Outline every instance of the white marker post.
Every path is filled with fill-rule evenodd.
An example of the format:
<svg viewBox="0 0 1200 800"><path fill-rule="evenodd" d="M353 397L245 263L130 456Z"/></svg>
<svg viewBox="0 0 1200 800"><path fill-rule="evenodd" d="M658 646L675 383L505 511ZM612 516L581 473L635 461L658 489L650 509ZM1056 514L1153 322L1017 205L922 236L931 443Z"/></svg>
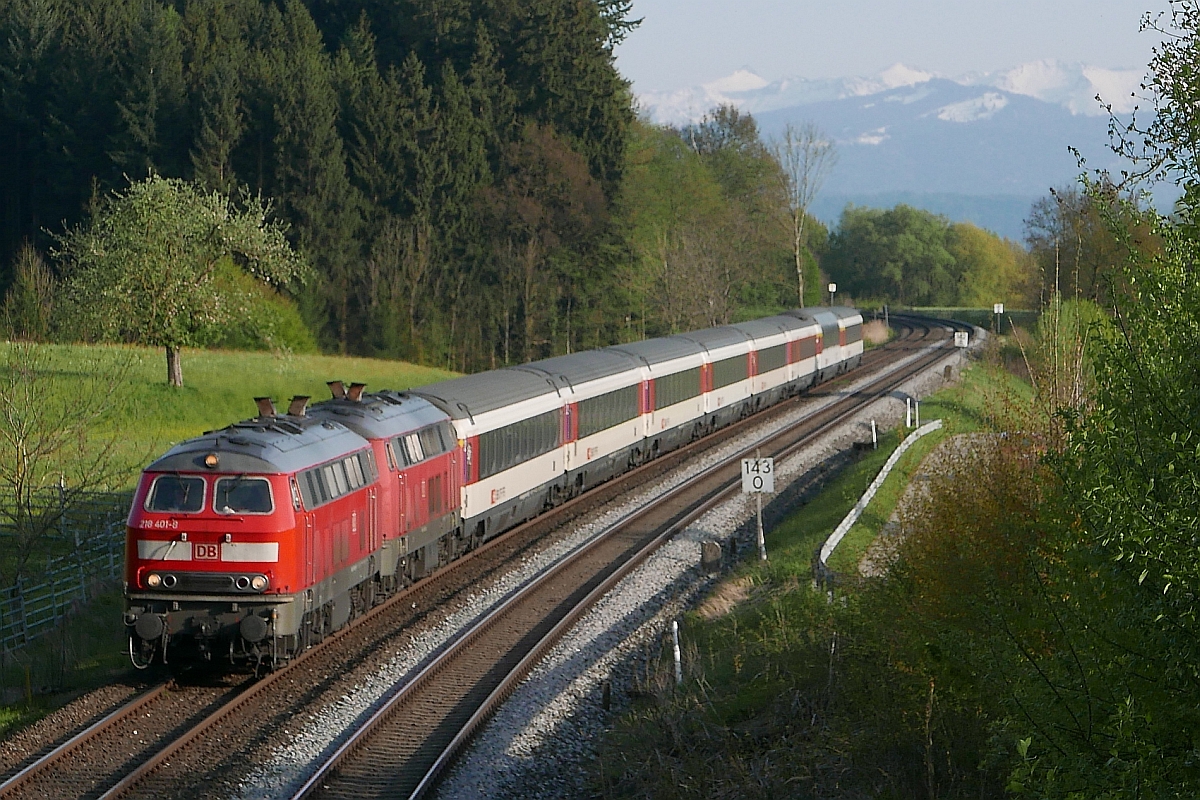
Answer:
<svg viewBox="0 0 1200 800"><path fill-rule="evenodd" d="M747 494L755 494L757 503L757 537L759 549L760 560L767 561L762 514L762 502L761 498L763 493L774 493L774 469L773 458L762 458L742 459L742 493Z"/></svg>
<svg viewBox="0 0 1200 800"><path fill-rule="evenodd" d="M906 428L912 428L912 401L911 397L906 397Z"/></svg>
<svg viewBox="0 0 1200 800"><path fill-rule="evenodd" d="M876 421L872 418L871 424L873 449L877 449L878 443L877 430Z"/></svg>
<svg viewBox="0 0 1200 800"><path fill-rule="evenodd" d="M673 652L676 682L678 686L682 682L681 651L680 646L678 621L672 620Z"/></svg>
<svg viewBox="0 0 1200 800"><path fill-rule="evenodd" d="M920 420L920 407L919 400L914 400L915 412L915 424L918 429L921 425Z"/></svg>

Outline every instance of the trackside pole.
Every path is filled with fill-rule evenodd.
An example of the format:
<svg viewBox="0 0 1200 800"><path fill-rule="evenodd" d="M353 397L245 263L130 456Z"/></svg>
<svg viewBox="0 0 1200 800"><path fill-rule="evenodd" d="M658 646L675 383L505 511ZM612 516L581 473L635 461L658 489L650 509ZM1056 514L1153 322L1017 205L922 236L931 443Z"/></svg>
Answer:
<svg viewBox="0 0 1200 800"><path fill-rule="evenodd" d="M906 428L912 428L912 401L911 397L906 397Z"/></svg>
<svg viewBox="0 0 1200 800"><path fill-rule="evenodd" d="M878 444L877 429L876 422L874 419L871 421L872 439L873 449L877 449Z"/></svg>
<svg viewBox="0 0 1200 800"><path fill-rule="evenodd" d="M678 621L673 619L672 624L673 648L673 653L676 683L681 685L682 681L681 654Z"/></svg>
<svg viewBox="0 0 1200 800"><path fill-rule="evenodd" d="M757 538L760 560L766 562L767 558L762 512L762 493L756 493L757 517Z"/></svg>

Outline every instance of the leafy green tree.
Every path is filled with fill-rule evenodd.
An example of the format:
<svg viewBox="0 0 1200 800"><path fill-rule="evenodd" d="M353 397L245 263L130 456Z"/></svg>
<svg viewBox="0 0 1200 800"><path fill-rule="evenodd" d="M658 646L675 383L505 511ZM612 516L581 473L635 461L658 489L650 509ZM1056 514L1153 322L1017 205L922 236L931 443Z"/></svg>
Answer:
<svg viewBox="0 0 1200 800"><path fill-rule="evenodd" d="M1037 307L1037 288L1039 281L1035 262L1027 251L1018 244L968 223L952 224L948 233L947 249L955 260L960 276L955 305L978 307L988 307L997 302L1006 303L1010 308Z"/></svg>
<svg viewBox="0 0 1200 800"><path fill-rule="evenodd" d="M505 174L497 187L481 192L481 212L492 228L502 271L520 303L519 311L523 326L521 340L525 362L541 354L539 345L546 343L547 305L558 298L547 297L547 277L553 274L553 257L557 251L574 244L579 245L598 234L607 221L607 204L598 182L593 179L582 156L571 149L549 129L530 124L520 142L510 145L505 160Z"/></svg>
<svg viewBox="0 0 1200 800"><path fill-rule="evenodd" d="M904 205L888 210L849 207L844 211L838 229L830 238L829 249L822 263L831 280L839 284L839 289L856 298L885 298L898 303L913 305L951 305L957 300L958 277L955 259L948 250L949 222L944 218Z"/></svg>
<svg viewBox="0 0 1200 800"><path fill-rule="evenodd" d="M223 290L217 278L221 262L230 258L260 282L280 288L305 279L306 267L287 241L285 224L269 219L270 205L256 197L245 197L238 205L216 192L206 192L182 180L152 176L102 198L83 223L58 235L55 256L64 275L64 310L59 319L73 328L68 332L90 340L135 342L165 348L169 384L182 387L181 347L207 344L225 323L239 319L240 297Z"/></svg>

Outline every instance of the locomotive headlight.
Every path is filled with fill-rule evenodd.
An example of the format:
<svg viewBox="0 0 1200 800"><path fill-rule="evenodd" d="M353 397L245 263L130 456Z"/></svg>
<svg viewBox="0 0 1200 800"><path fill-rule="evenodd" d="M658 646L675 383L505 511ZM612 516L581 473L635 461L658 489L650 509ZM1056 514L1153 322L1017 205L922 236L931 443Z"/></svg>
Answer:
<svg viewBox="0 0 1200 800"><path fill-rule="evenodd" d="M251 580L251 588L256 591L262 592L268 587L269 583L267 577L260 575L256 575Z"/></svg>
<svg viewBox="0 0 1200 800"><path fill-rule="evenodd" d="M146 576L145 582L147 586L151 588L158 588L161 584L161 577L155 573L151 573Z"/></svg>

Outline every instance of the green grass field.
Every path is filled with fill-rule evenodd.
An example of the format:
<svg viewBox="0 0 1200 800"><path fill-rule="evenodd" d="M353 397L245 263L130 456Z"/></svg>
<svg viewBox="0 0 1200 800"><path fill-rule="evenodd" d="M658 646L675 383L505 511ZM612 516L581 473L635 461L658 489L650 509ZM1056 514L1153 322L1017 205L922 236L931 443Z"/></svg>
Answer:
<svg viewBox="0 0 1200 800"><path fill-rule="evenodd" d="M53 375L48 388L59 402L69 402L83 387L103 385L109 376L125 375L124 384L113 412L95 435L98 441L111 437L117 439L116 455L128 474L126 486L133 486L139 468L177 442L255 415L254 396L272 396L282 411L294 395L310 395L314 402L330 397L325 381L337 379L367 383L368 391L387 388L401 390L451 377L454 373L404 362L348 357L221 351L187 350L182 354L184 386L176 389L166 384L165 356L161 349L125 346L44 345L37 347L37 356Z"/></svg>

